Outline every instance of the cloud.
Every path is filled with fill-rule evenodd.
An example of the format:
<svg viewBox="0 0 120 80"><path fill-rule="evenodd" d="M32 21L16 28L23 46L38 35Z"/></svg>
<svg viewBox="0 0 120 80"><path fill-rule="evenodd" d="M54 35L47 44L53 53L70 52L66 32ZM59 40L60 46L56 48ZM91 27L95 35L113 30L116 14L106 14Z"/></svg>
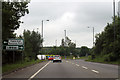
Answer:
<svg viewBox="0 0 120 80"><path fill-rule="evenodd" d="M61 39L64 38L64 30L68 31L67 32L67 35L72 41L77 42L77 47L79 47L83 45L85 45L89 47L92 47L92 31L92 27L95 27L95 33L99 33L99 32L103 31L104 28L107 23L112 21L112 3L110 2L100 2L102 3L94 2L31 2L29 5L29 7L30 13L21 19L21 20L25 21L24 22L16 32L18 35L23 33L21 32L25 29L33 30L34 28L36 31L38 27L41 34L41 21L44 20L44 46L51 46L55 45L55 40L57 40L59 46L61 43ZM45 20L49 19L50 20L49 22L45 21ZM91 28L87 28L87 26L91 27Z"/></svg>

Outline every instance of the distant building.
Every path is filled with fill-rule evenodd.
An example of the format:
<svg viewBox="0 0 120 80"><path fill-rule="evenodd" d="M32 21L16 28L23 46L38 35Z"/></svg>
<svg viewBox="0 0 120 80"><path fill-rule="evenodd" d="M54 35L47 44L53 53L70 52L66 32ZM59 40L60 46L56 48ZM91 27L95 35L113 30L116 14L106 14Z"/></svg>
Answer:
<svg viewBox="0 0 120 80"><path fill-rule="evenodd" d="M118 3L118 14L120 18L120 0Z"/></svg>

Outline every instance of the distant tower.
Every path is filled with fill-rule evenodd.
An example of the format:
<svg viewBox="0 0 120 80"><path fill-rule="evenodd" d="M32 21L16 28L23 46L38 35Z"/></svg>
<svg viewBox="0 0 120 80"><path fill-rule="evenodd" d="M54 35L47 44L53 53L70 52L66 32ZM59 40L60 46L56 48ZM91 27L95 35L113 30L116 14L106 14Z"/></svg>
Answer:
<svg viewBox="0 0 120 80"><path fill-rule="evenodd" d="M118 3L118 15L120 18L120 0Z"/></svg>

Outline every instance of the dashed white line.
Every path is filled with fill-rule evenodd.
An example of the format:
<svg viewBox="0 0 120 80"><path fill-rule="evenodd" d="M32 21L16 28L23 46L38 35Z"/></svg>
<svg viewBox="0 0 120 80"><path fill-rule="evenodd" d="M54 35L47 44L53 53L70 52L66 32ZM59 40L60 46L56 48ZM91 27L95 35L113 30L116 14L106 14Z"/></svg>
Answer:
<svg viewBox="0 0 120 80"><path fill-rule="evenodd" d="M79 66L77 63L76 66Z"/></svg>
<svg viewBox="0 0 120 80"><path fill-rule="evenodd" d="M2 77L0 77L0 80L2 80Z"/></svg>
<svg viewBox="0 0 120 80"><path fill-rule="evenodd" d="M68 62L67 60L66 62Z"/></svg>
<svg viewBox="0 0 120 80"><path fill-rule="evenodd" d="M82 68L87 69L89 69L87 67L83 66L82 67Z"/></svg>
<svg viewBox="0 0 120 80"><path fill-rule="evenodd" d="M33 78L41 71L50 63L50 60L47 64L40 69L27 80L31 80Z"/></svg>
<svg viewBox="0 0 120 80"><path fill-rule="evenodd" d="M99 73L99 71L93 70L92 69L93 72L98 73Z"/></svg>

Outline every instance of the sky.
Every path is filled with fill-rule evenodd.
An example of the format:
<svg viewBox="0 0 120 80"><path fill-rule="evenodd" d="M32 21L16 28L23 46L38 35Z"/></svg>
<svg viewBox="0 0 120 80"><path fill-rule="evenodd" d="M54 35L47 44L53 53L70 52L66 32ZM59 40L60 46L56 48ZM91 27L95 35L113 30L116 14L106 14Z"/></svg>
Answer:
<svg viewBox="0 0 120 80"><path fill-rule="evenodd" d="M94 33L97 34L103 31L107 23L111 23L112 22L113 8L112 10L113 5L112 0L106 0L106 2L102 0L96 0L96 2L93 0L92 0L88 2L88 0L66 0L44 0L33 0L28 4L29 14L27 14L23 17L21 19L24 23L20 25L20 28L14 32L18 35L22 35L24 30L24 29L32 31L35 30L35 31L39 31L41 34L42 20L44 21L43 28L43 35L44 39L43 46L56 46L54 45L60 46L61 44L61 39L65 37L64 29L65 31L66 29L66 35L73 41L71 42L75 42L77 47L86 46L90 48L93 46L93 26L94 28ZM116 3L116 14L118 10L118 7L117 2L120 0L117 0ZM45 21L48 20L50 21ZM87 27L89 26L90 28Z"/></svg>

